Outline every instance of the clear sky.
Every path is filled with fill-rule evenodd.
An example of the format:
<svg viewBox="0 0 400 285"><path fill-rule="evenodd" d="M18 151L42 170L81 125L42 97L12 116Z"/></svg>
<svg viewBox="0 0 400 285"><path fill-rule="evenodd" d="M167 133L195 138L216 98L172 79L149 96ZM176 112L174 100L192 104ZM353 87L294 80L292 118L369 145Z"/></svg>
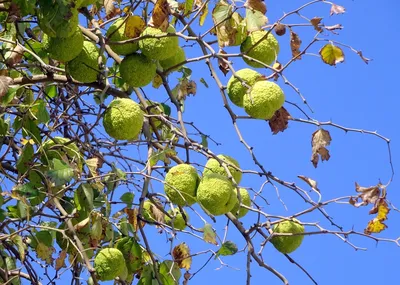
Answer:
<svg viewBox="0 0 400 285"><path fill-rule="evenodd" d="M315 112L307 114L320 121L332 121L343 126L375 131L390 139L395 169L400 159L400 137L397 112L399 106L397 68L400 64L398 55L400 26L397 15L400 5L396 1L378 2L369 0L361 1L342 1L338 3L346 8L345 15L329 16L330 5L316 4L303 12L309 18L316 16L323 17L323 22L332 25L340 23L345 27L339 34L330 38L352 46L373 60L367 65L353 52L345 48L346 61L335 67L325 65L318 57L309 55L294 63L285 74L292 84L300 89ZM324 201L338 197L356 194L354 185L356 181L363 186L369 186L388 181L391 175L387 146L383 140L370 135L346 132L327 126L333 139L330 147L331 159L314 168L310 162L311 150L311 135L317 128L311 125L289 122L289 127L285 132L272 136L267 122L252 120L243 120L238 122L245 139L254 149L255 153L267 170L284 180L296 183L305 189L309 187L296 177L302 174L317 180ZM381 242L377 244L373 240L364 237L350 236L349 240L357 246L369 249L365 251L357 251L333 235L306 236L303 245L290 256L305 268L319 284L398 284L398 258L400 250L394 243ZM222 98L204 63L188 64L193 70L193 79L197 81L197 95L186 100L185 121L193 121L200 129L222 145L218 147L209 141L210 149L215 153L222 153L234 156L240 162L242 169L256 169L247 150L239 141L228 114L223 106ZM213 260L190 281L190 285L219 284L246 284L246 254L240 252L234 256L221 258L226 265L221 268L218 260ZM287 216L310 207L297 195L284 187L279 187L279 192L288 209L284 208L277 198L275 189L268 185L263 192L270 206L260 199L256 200L267 214ZM356 209L350 205L334 204L326 208L330 216L347 231L352 229L362 233L372 216L368 214L371 206ZM263 252L265 262L284 274L292 285L312 284L309 278L268 243ZM271 23L287 12L301 5L306 1L266 1L268 9L267 15ZM147 226L153 251L168 260L169 245L166 240L166 236ZM275 276L251 262L252 284L282 284ZM399 213L392 210L387 221L388 229L374 236L395 239L400 236ZM190 246L193 253L209 249L219 249L187 235L179 234L176 243L184 241ZM322 215L315 212L301 217L301 222L316 223L329 230L336 230ZM396 176L388 188L388 199L396 205L400 205L399 181ZM281 47L280 62L285 63L290 58L289 33L278 39ZM305 109L298 95L280 79L278 83L284 90L288 101L294 102ZM264 181L256 176L245 175L241 184L257 191ZM241 251L245 245L244 240L231 224L226 239L236 242ZM164 101L167 97L161 87L156 91L150 85L144 89L152 100ZM197 271L211 255L207 254L194 258L191 273ZM220 237L223 237L227 219L221 215L214 226ZM302 48L308 43L310 27L294 29L303 40ZM257 215L251 214L242 219L246 228L256 222ZM288 110L295 118L305 118L295 107L285 104ZM195 48L184 48L188 57L200 56L200 49ZM236 70L246 67L241 58L232 59ZM306 21L296 16L290 18L284 23L298 23ZM195 226L202 227L202 222L189 212ZM69 274L60 280L57 284L70 284ZM317 54L323 43L314 46L309 52ZM208 89L198 81L202 76L208 84ZM154 183L154 191L162 191L162 185ZM225 77L218 71L225 85L231 74ZM205 164L205 158L195 156L200 164ZM244 111L235 107L234 111L241 115L245 115ZM263 240L255 239L256 251ZM316 231L312 226L305 230ZM213 66L218 69L216 61ZM310 194L316 200L317 196Z"/></svg>

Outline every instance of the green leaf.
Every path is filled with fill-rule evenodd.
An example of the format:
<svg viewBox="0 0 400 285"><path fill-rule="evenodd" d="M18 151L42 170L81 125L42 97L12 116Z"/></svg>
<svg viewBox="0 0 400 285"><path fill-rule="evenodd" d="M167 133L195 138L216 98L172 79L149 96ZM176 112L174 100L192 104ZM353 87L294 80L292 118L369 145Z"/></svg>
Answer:
<svg viewBox="0 0 400 285"><path fill-rule="evenodd" d="M35 235L37 242L43 243L45 245L49 247L51 247L53 243L53 237L49 230L42 230L36 233L38 234Z"/></svg>
<svg viewBox="0 0 400 285"><path fill-rule="evenodd" d="M200 82L207 88L209 88L208 84L207 83L204 78L200 78Z"/></svg>
<svg viewBox="0 0 400 285"><path fill-rule="evenodd" d="M193 7L194 0L187 0L185 1L185 5L184 16L185 14L188 19L191 16L188 13L192 11Z"/></svg>
<svg viewBox="0 0 400 285"><path fill-rule="evenodd" d="M238 249L235 243L234 243L230 241L225 241L227 242L224 242L219 250L217 251L215 259L216 258L220 255L225 256L233 255L237 253Z"/></svg>
<svg viewBox="0 0 400 285"><path fill-rule="evenodd" d="M16 167L19 173L21 174L25 174L25 173L30 167L30 163L31 165L34 154L34 151L33 146L29 143L27 143L22 150L22 152L17 161Z"/></svg>
<svg viewBox="0 0 400 285"><path fill-rule="evenodd" d="M14 98L18 89L19 88L11 87L10 87L7 92L6 95L0 98L0 104L3 106L7 106Z"/></svg>
<svg viewBox="0 0 400 285"><path fill-rule="evenodd" d="M0 118L0 137L7 135L9 130L9 119L4 120L4 118Z"/></svg>
<svg viewBox="0 0 400 285"><path fill-rule="evenodd" d="M25 116L23 122L23 124L22 133L24 137L30 137L34 139L36 143L37 142L41 142L40 130L37 125L37 121L32 120L29 116Z"/></svg>
<svg viewBox="0 0 400 285"><path fill-rule="evenodd" d="M17 246L19 254L20 254L20 260L23 262L25 259L25 251L26 247L23 241L21 236L19 235L14 235L11 239L13 243Z"/></svg>
<svg viewBox="0 0 400 285"><path fill-rule="evenodd" d="M19 200L23 198L29 199L33 199L39 196L39 190L31 185L31 183L27 183L25 184L16 186L12 191L12 195L14 198Z"/></svg>
<svg viewBox="0 0 400 285"><path fill-rule="evenodd" d="M21 16L26 16L30 14L34 15L35 13L35 9L36 3L35 1L23 0L14 0L13 2L17 5L21 14Z"/></svg>
<svg viewBox="0 0 400 285"><path fill-rule="evenodd" d="M51 164L50 168L47 172L47 174L51 180L55 183L55 186L60 186L70 182L74 177L74 172L72 168L66 163L63 161L54 158L51 162Z"/></svg>
<svg viewBox="0 0 400 285"><path fill-rule="evenodd" d="M208 8L208 2L202 10L199 18L199 25L202 26L203 26L206 19L209 11Z"/></svg>
<svg viewBox="0 0 400 285"><path fill-rule="evenodd" d="M36 101L36 102L31 108L31 113L36 117L38 125L39 124L41 123L46 124L50 119L50 117L45 105L45 102L42 100L40 99Z"/></svg>
<svg viewBox="0 0 400 285"><path fill-rule="evenodd" d="M212 244L217 245L218 245L218 242L216 240L216 235L212 227L212 225L207 223L204 227L203 230L203 237L204 241L205 241Z"/></svg>
<svg viewBox="0 0 400 285"><path fill-rule="evenodd" d="M207 136L205 135L201 135L202 140L201 143L202 146L207 149L208 147L208 143Z"/></svg>
<svg viewBox="0 0 400 285"><path fill-rule="evenodd" d="M174 262L170 260L166 260L160 264L159 269L160 276L161 280L164 285L175 285L179 284L179 281L181 277L181 272L177 264Z"/></svg>
<svg viewBox="0 0 400 285"><path fill-rule="evenodd" d="M89 210L91 210L93 209L93 205L94 197L93 189L90 184L86 183L82 183L78 188L78 191L80 187L81 188L83 192L84 196L83 197L83 202L89 207L85 207Z"/></svg>
<svg viewBox="0 0 400 285"><path fill-rule="evenodd" d="M121 201L127 204L127 207L131 208L132 206L135 194L131 192L127 192L123 194L120 198Z"/></svg>
<svg viewBox="0 0 400 285"><path fill-rule="evenodd" d="M249 32L257 31L262 29L262 27L268 23L268 19L264 14L259 11L256 10L246 9L246 16L245 18L247 30Z"/></svg>
<svg viewBox="0 0 400 285"><path fill-rule="evenodd" d="M55 98L58 94L57 90L57 86L55 85L47 85L45 89L45 94L50 98Z"/></svg>

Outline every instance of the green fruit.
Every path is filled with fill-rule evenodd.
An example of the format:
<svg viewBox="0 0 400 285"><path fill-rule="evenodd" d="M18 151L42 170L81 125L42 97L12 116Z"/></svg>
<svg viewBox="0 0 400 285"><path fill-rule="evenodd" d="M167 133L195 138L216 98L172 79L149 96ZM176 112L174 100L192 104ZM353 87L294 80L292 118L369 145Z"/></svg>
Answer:
<svg viewBox="0 0 400 285"><path fill-rule="evenodd" d="M267 37L264 39L248 53L247 54L248 56L260 61L267 65L271 65L276 59L280 49L279 44L275 37L270 32ZM242 54L251 49L250 48L254 45L262 38L267 34L267 31L255 31L250 34L242 44L240 49L241 49ZM250 66L257 68L263 68L263 65L245 58L243 58L246 63Z"/></svg>
<svg viewBox="0 0 400 285"><path fill-rule="evenodd" d="M274 236L270 241L277 250L285 254L290 253L296 250L301 244L304 238L304 235L297 235L293 236ZM298 220L295 219L292 221L287 220L274 225L273 230L274 233L304 233L304 226L300 224Z"/></svg>
<svg viewBox="0 0 400 285"><path fill-rule="evenodd" d="M196 168L188 164L180 164L171 168L168 172L165 177L164 191L172 203L180 206L191 205L196 202L196 189L199 181L199 177L197 173Z"/></svg>
<svg viewBox="0 0 400 285"><path fill-rule="evenodd" d="M63 161L63 158L67 158L69 162L76 164L80 170L82 168L83 158L78 147L74 142L70 143L70 139L62 137L56 137L47 140L43 143L42 148L45 154L42 155L42 160L45 164L49 164L50 161L54 159L58 159Z"/></svg>
<svg viewBox="0 0 400 285"><path fill-rule="evenodd" d="M87 7L88 6L96 3L98 1L96 0L77 0L77 4L78 2L77 7L79 8L83 7Z"/></svg>
<svg viewBox="0 0 400 285"><path fill-rule="evenodd" d="M37 11L38 24L44 33L51 37L66 38L71 37L75 32L79 22L78 17L78 12L74 5L71 1L67 0L54 1L44 0L39 0L39 7Z"/></svg>
<svg viewBox="0 0 400 285"><path fill-rule="evenodd" d="M147 85L152 81L156 74L156 64L151 60L142 54L132 54L125 57L122 61L120 65L120 74L123 80L132 87L143 87Z"/></svg>
<svg viewBox="0 0 400 285"><path fill-rule="evenodd" d="M65 38L58 38L50 37L45 34L43 36L42 44L43 50L47 51L50 55L50 57L54 59L62 62L66 62L71 60L78 56L82 50L83 46L84 39L81 31L78 27L75 33L71 37Z"/></svg>
<svg viewBox="0 0 400 285"><path fill-rule="evenodd" d="M203 176L205 176L211 173L216 173L228 177L227 173L224 168L216 159L212 158L211 157L206 164L203 172ZM228 166L228 168L231 173L237 184L239 184L242 178L242 173L231 166ZM240 166L238 162L233 158L229 156L220 154L222 155L217 155L218 158L227 163L233 164L239 168L240 168Z"/></svg>
<svg viewBox="0 0 400 285"><path fill-rule="evenodd" d="M173 227L178 230L184 230L186 227L186 223L184 218L182 214L179 210L180 209L175 209L175 211L170 210L168 212L174 219L169 218L166 214L165 219L165 223L170 226ZM187 222L189 222L189 217L186 211L184 211L184 212Z"/></svg>
<svg viewBox="0 0 400 285"><path fill-rule="evenodd" d="M166 37L154 38L145 38L139 41L139 47L144 55L149 58L156 60L164 60L170 57L174 56L179 46L179 42L178 37L174 36L164 36ZM170 25L165 33L159 29L151 27L147 27L142 33L141 36L149 35L152 36L162 36L168 33L176 33L176 30Z"/></svg>
<svg viewBox="0 0 400 285"><path fill-rule="evenodd" d="M66 64L66 72L70 75L76 80L85 83L89 83L97 81L97 78L100 71L99 70L98 64L99 50L94 43L88 41L84 41L82 50L77 57L70 61Z"/></svg>
<svg viewBox="0 0 400 285"><path fill-rule="evenodd" d="M100 281L112 280L123 273L126 267L124 256L121 251L115 248L106 248L99 251L95 258L94 263L94 268L98 277Z"/></svg>
<svg viewBox="0 0 400 285"><path fill-rule="evenodd" d="M111 25L107 31L106 35L110 41L115 41L113 42L128 40L129 38L125 34L125 26L126 28L125 19L123 18L119 18ZM117 44L110 44L111 49L116 53L120 55L126 55L131 54L138 50L138 43L136 42L131 42L133 43Z"/></svg>
<svg viewBox="0 0 400 285"><path fill-rule="evenodd" d="M236 200L236 203L233 208L230 212L238 218L242 218L243 217L247 214L248 211L249 210L243 207L240 207L240 211L239 208L239 200ZM243 188L239 188L241 199L242 205L244 205L250 207L251 205L251 199L249 194L247 190ZM238 211L238 209L239 210L239 214Z"/></svg>
<svg viewBox="0 0 400 285"><path fill-rule="evenodd" d="M251 89L250 93L245 95L243 101L244 109L247 114L254 118L267 120L271 118L275 113L278 110L283 106L285 100L285 96L282 89L276 83L268 81L257 81Z"/></svg>
<svg viewBox="0 0 400 285"><path fill-rule="evenodd" d="M124 256L127 268L129 273L132 274L136 272L142 265L142 250L140 246L137 242L135 238L131 237L124 237L117 241L115 247L121 251Z"/></svg>
<svg viewBox="0 0 400 285"><path fill-rule="evenodd" d="M231 211L237 202L237 198L236 191L233 185L230 180L226 177L222 175L215 173L210 173L212 174L205 175L200 182L197 191L197 201L209 212L213 215L217 216L225 214Z"/></svg>
<svg viewBox="0 0 400 285"><path fill-rule="evenodd" d="M232 75L228 82L227 87L227 92L229 97L233 104L239 107L243 107L243 98L249 88L245 87L239 79ZM262 75L255 71L248 68L239 70L235 74L242 79L251 88L257 81Z"/></svg>
<svg viewBox="0 0 400 285"><path fill-rule="evenodd" d="M186 61L186 56L184 50L180 47L178 47L178 48L173 56L159 62L163 69L164 70L166 70L172 67L185 61ZM183 66L181 65L178 66L168 72L172 72L178 70Z"/></svg>
<svg viewBox="0 0 400 285"><path fill-rule="evenodd" d="M115 98L109 105L104 114L103 121L103 125L105 130L109 136L115 139L120 140L132 140L136 138L140 134L143 124L144 117L143 112L140 107L136 102L130 99L126 98Z"/></svg>

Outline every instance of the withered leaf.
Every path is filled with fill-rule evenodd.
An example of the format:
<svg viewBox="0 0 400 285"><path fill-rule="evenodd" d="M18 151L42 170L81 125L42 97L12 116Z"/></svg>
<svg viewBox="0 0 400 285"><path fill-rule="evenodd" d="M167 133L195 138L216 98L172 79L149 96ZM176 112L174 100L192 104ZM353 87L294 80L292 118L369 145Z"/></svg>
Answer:
<svg viewBox="0 0 400 285"><path fill-rule="evenodd" d="M282 66L280 62L278 61L277 61L273 64L273 68L278 71L280 71L282 68ZM279 77L279 74L277 73L275 73L273 78L275 82L276 81L277 81Z"/></svg>
<svg viewBox="0 0 400 285"><path fill-rule="evenodd" d="M124 212L126 213L128 217L128 221L133 227L136 232L139 228L139 222L141 223L141 227L143 227L145 226L145 222L141 220L138 219L139 209L140 208L135 208L131 209L127 208L124 208Z"/></svg>
<svg viewBox="0 0 400 285"><path fill-rule="evenodd" d="M203 229L203 237L204 241L205 241L212 244L217 245L218 245L218 243L216 239L216 234L213 229L211 224L206 223Z"/></svg>
<svg viewBox="0 0 400 285"><path fill-rule="evenodd" d="M229 73L229 68L228 64L223 60L224 59L218 58L218 64L219 68L226 77L226 74ZM226 52L225 51L221 49L220 52L222 54L226 54Z"/></svg>
<svg viewBox="0 0 400 285"><path fill-rule="evenodd" d="M6 95L9 88L9 85L13 82L12 78L5 76L0 76L0 98Z"/></svg>
<svg viewBox="0 0 400 285"><path fill-rule="evenodd" d="M265 14L267 10L267 8L265 2L261 0L247 0L244 5L244 7L248 8L261 12L263 14Z"/></svg>
<svg viewBox="0 0 400 285"><path fill-rule="evenodd" d="M151 19L149 22L149 25L155 28L158 28L164 31L167 29L168 25L168 19L170 14L170 10L169 5L167 0L157 0L157 1L154 7Z"/></svg>
<svg viewBox="0 0 400 285"><path fill-rule="evenodd" d="M314 17L314 18L310 20L310 22L313 26L316 31L321 32L322 30L323 29L319 26L320 22L321 24L322 18L318 17Z"/></svg>
<svg viewBox="0 0 400 285"><path fill-rule="evenodd" d="M113 0L104 0L104 5L106 13L107 18L108 17L112 15L115 11L116 6L115 8L113 1L114 2Z"/></svg>
<svg viewBox="0 0 400 285"><path fill-rule="evenodd" d="M142 32L145 28L145 24L144 20L140 17L136 15L132 15L134 16L128 16L127 20L125 22L125 28L124 33L126 37L130 38L134 38L139 37Z"/></svg>
<svg viewBox="0 0 400 285"><path fill-rule="evenodd" d="M381 194L381 189L379 184L374 186L367 187L363 187L361 186L356 182L355 184L356 192L361 193L357 196L357 200L359 197L362 201L358 203L355 203L354 206L357 207L364 206L370 204L375 204L378 200Z"/></svg>
<svg viewBox="0 0 400 285"><path fill-rule="evenodd" d="M342 6L332 3L331 9L330 12L331 17L334 14L341 14L345 13L345 8Z"/></svg>
<svg viewBox="0 0 400 285"><path fill-rule="evenodd" d="M317 181L314 180L308 177L302 175L298 175L298 179L299 178L304 181L315 191L320 192L320 190L319 190L317 185Z"/></svg>
<svg viewBox="0 0 400 285"><path fill-rule="evenodd" d="M183 269L189 270L191 266L192 260L191 256L190 255L190 250L186 243L184 242L174 247L173 252L173 258L174 262L176 262L180 268L185 268Z"/></svg>
<svg viewBox="0 0 400 285"><path fill-rule="evenodd" d="M23 57L24 50L22 46L18 45L16 45L13 49L11 53L7 59L6 62L8 65L12 66L21 62Z"/></svg>
<svg viewBox="0 0 400 285"><path fill-rule="evenodd" d="M292 56L297 60L301 59L300 53L300 46L302 42L298 35L295 32L291 31L290 34L290 45L292 53Z"/></svg>
<svg viewBox="0 0 400 285"><path fill-rule="evenodd" d="M208 2L202 9L200 14L199 21L199 25L202 26L203 26L208 14Z"/></svg>
<svg viewBox="0 0 400 285"><path fill-rule="evenodd" d="M312 136L312 155L311 160L315 168L317 167L319 159L320 155L323 162L325 160L328 161L330 157L329 150L325 147L329 146L332 139L329 132L321 128L313 133Z"/></svg>
<svg viewBox="0 0 400 285"><path fill-rule="evenodd" d="M380 198L381 199L377 200L376 207L377 210L372 213L377 213L377 215L373 220L369 221L368 225L364 231L365 234L378 233L379 233L388 227L383 223L386 219L387 221L387 216L390 210L385 200L386 199Z"/></svg>
<svg viewBox="0 0 400 285"><path fill-rule="evenodd" d="M57 258L55 262L55 267L56 271L60 270L61 268L66 267L65 261L67 254L68 253L64 250L62 251L61 251L59 256Z"/></svg>
<svg viewBox="0 0 400 285"><path fill-rule="evenodd" d="M344 54L342 49L337 46L333 45L332 43L328 43L324 47L323 46L319 52L324 63L328 64L332 66L336 65L338 63L343 63L345 59Z"/></svg>
<svg viewBox="0 0 400 285"><path fill-rule="evenodd" d="M283 132L288 126L288 121L291 117L287 110L283 107L282 107L278 110L277 110L273 116L269 121L269 125L271 129L271 130L274 135L280 132Z"/></svg>

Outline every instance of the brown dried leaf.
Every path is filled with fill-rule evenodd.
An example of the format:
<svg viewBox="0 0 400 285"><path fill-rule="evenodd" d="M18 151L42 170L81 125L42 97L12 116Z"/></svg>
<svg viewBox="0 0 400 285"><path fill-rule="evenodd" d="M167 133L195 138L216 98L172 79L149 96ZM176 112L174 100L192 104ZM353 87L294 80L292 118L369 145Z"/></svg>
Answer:
<svg viewBox="0 0 400 285"><path fill-rule="evenodd" d="M325 130L321 128L313 133L312 136L312 155L311 160L315 168L317 167L319 159L320 155L323 162L325 160L328 161L330 157L329 150L325 146L329 146L332 139L328 131Z"/></svg>
<svg viewBox="0 0 400 285"><path fill-rule="evenodd" d="M180 268L185 268L183 269L189 270L191 266L192 260L192 258L190 256L190 250L188 246L187 246L185 242L182 243L174 247L172 255L173 255L173 259L175 263L176 262Z"/></svg>
<svg viewBox="0 0 400 285"><path fill-rule="evenodd" d="M314 180L308 177L300 175L298 175L298 178L302 179L304 181L310 186L311 186L312 189L318 192L320 192L320 190L319 190L317 185L317 181Z"/></svg>
<svg viewBox="0 0 400 285"><path fill-rule="evenodd" d="M219 58L218 59L218 64L219 68L226 77L227 72L228 74L230 70L229 71L229 66L223 59ZM221 49L220 52L222 54L226 54L226 52L225 51Z"/></svg>
<svg viewBox="0 0 400 285"><path fill-rule="evenodd" d="M60 254L58 258L56 259L55 263L55 267L56 271L57 271L62 268L66 267L65 261L67 254L67 253L64 249Z"/></svg>
<svg viewBox="0 0 400 285"><path fill-rule="evenodd" d="M300 53L300 46L302 42L298 35L295 32L291 31L290 34L290 45L292 53L292 56L297 58L294 60L298 60L301 59Z"/></svg>
<svg viewBox="0 0 400 285"><path fill-rule="evenodd" d="M322 19L323 18L318 17L314 17L314 18L310 20L310 22L313 26L316 31L321 32L322 32L322 28L318 25L321 23Z"/></svg>
<svg viewBox="0 0 400 285"><path fill-rule="evenodd" d="M163 208L161 202L155 199L153 199L154 203L152 203L150 208L151 214L157 222L162 224L163 223L165 222L165 216L164 212L159 208ZM156 203L157 205L157 206L153 204Z"/></svg>
<svg viewBox="0 0 400 285"><path fill-rule="evenodd" d="M282 68L282 66L280 62L278 61L277 61L273 64L273 68L276 70L280 71ZM274 81L277 81L279 77L279 74L277 73L275 73L273 77Z"/></svg>
<svg viewBox="0 0 400 285"><path fill-rule="evenodd" d="M364 187L360 186L357 182L355 184L356 192L361 193L356 197L362 199L362 202L356 203L353 205L356 207L364 206L370 204L375 204L378 200L381 194L380 184L376 185L377 186Z"/></svg>
<svg viewBox="0 0 400 285"><path fill-rule="evenodd" d="M267 12L267 8L265 2L261 0L247 0L245 4L244 3L244 7L259 11L260 12L263 14L265 14Z"/></svg>
<svg viewBox="0 0 400 285"><path fill-rule="evenodd" d="M24 50L22 46L16 45L13 49L9 57L7 58L6 63L11 66L12 66L21 62L23 57Z"/></svg>
<svg viewBox="0 0 400 285"><path fill-rule="evenodd" d="M0 98L6 95L9 88L9 85L13 82L12 78L5 76L0 76Z"/></svg>
<svg viewBox="0 0 400 285"><path fill-rule="evenodd" d="M170 11L169 5L167 0L157 0L153 10L151 20L149 21L149 25L155 28L158 28L164 31L167 29L168 25L168 19L171 12Z"/></svg>
<svg viewBox="0 0 400 285"><path fill-rule="evenodd" d="M275 135L276 134L279 132L283 132L288 126L288 121L291 117L287 110L283 107L282 107L278 110L277 110L273 116L269 121L269 125L273 134Z"/></svg>
<svg viewBox="0 0 400 285"><path fill-rule="evenodd" d="M139 208L135 208L131 209L127 208L124 208L124 212L126 213L128 217L128 221L133 227L136 232L139 228L139 222L141 223L141 227L143 227L145 226L145 222L140 220L137 218L139 213Z"/></svg>
<svg viewBox="0 0 400 285"><path fill-rule="evenodd" d="M104 0L104 5L106 13L107 18L111 17L114 13L115 12L115 8L116 8L113 2L115 1L111 0Z"/></svg>
<svg viewBox="0 0 400 285"><path fill-rule="evenodd" d="M332 3L331 9L330 12L331 17L334 14L341 14L345 13L345 8L342 6Z"/></svg>
<svg viewBox="0 0 400 285"><path fill-rule="evenodd" d="M364 231L365 234L378 233L379 233L388 227L382 222L386 220L387 220L387 216L390 210L385 200L386 199L379 199L376 204L376 209L378 209L372 213L377 213L377 215L373 220L369 221L368 225Z"/></svg>

